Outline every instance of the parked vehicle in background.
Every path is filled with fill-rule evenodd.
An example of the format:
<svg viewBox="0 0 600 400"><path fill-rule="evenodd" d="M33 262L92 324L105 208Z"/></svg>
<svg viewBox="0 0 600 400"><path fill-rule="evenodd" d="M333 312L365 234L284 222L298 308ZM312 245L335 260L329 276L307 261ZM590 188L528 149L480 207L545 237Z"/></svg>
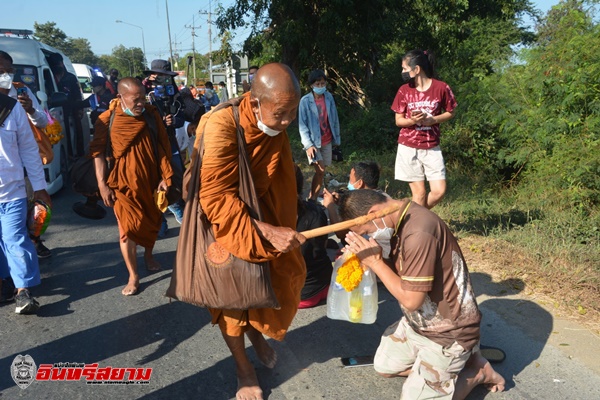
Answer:
<svg viewBox="0 0 600 400"><path fill-rule="evenodd" d="M77 63L73 63L74 70L79 82L82 90L84 99L87 99L93 93L91 85L91 81L93 77L96 73L91 66L84 64Z"/></svg>
<svg viewBox="0 0 600 400"><path fill-rule="evenodd" d="M93 93L93 88L91 84L92 80L95 76L99 76L106 79L105 74L101 70L93 68L87 64L73 63L73 67L75 68L77 78L81 87L83 94L84 99L89 98ZM87 108L86 113L88 120L90 132L94 133L93 132L93 125L91 121L91 108Z"/></svg>
<svg viewBox="0 0 600 400"><path fill-rule="evenodd" d="M53 145L54 158L52 162L44 166L45 178L48 186L47 190L50 195L54 194L64 186L67 179L67 173L75 154L77 154L76 147L77 142L75 124L72 116L66 118L62 105L66 103L67 95L59 91L47 59L52 53L60 53L63 57L64 64L67 71L76 75L76 71L68 57L59 50L30 38L33 32L29 30L22 30L0 29L0 49L11 55L15 71L14 82L21 82L28 86L44 109L48 111L52 118L60 122L64 136L66 131L65 127L68 123L70 135L64 137L57 143ZM82 119L83 133L83 146L87 154L89 146L90 134L87 114L83 113Z"/></svg>

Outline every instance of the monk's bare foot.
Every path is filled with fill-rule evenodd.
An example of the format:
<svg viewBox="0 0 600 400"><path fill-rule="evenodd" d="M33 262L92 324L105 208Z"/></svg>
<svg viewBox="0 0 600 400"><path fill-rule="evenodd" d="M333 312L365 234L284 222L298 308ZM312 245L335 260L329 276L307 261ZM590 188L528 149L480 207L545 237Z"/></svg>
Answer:
<svg viewBox="0 0 600 400"><path fill-rule="evenodd" d="M130 280L126 286L122 289L122 294L125 296L131 296L136 294L138 289L139 284L139 280L135 279L134 280Z"/></svg>
<svg viewBox="0 0 600 400"><path fill-rule="evenodd" d="M494 370L489 362L483 357L479 351L473 355L471 359L470 358L468 368L472 368L478 371L474 378L475 382L478 384L484 384L489 391L494 392L502 392L505 388L505 380L499 373Z"/></svg>
<svg viewBox="0 0 600 400"><path fill-rule="evenodd" d="M263 400L263 394L262 390L259 385L258 379L255 372L253 368L243 373L239 369L237 373L238 381L238 390L236 394L236 400Z"/></svg>
<svg viewBox="0 0 600 400"><path fill-rule="evenodd" d="M251 342L253 346L258 358L261 362L264 365L268 368L273 369L277 361L277 354L274 349L270 346L264 337L261 333L255 330L247 331L247 335Z"/></svg>
<svg viewBox="0 0 600 400"><path fill-rule="evenodd" d="M149 259L145 259L145 265L147 270L151 272L154 272L159 271L162 269L160 264L153 258Z"/></svg>

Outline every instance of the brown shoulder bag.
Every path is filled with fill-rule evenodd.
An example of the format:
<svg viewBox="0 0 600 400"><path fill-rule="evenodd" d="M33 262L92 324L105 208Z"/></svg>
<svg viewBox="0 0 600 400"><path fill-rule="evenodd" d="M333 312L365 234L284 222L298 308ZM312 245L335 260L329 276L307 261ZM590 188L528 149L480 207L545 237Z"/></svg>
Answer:
<svg viewBox="0 0 600 400"><path fill-rule="evenodd" d="M185 209L177 247L175 264L166 296L199 306L220 309L280 308L272 287L268 262L255 264L238 258L226 250L215 240L211 223L202 209L199 198L200 184L200 174L204 149L204 131L198 151L194 152L191 163L184 179L184 188L187 188ZM238 99L234 99L222 104L218 108L232 107L237 129L239 157L239 196L247 205L254 218L261 221L262 217L249 165L244 134L239 122Z"/></svg>

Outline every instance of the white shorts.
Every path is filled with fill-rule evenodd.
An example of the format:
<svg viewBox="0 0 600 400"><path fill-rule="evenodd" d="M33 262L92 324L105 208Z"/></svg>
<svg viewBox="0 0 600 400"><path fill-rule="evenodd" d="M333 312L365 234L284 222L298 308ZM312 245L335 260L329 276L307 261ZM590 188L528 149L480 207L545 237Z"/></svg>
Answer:
<svg viewBox="0 0 600 400"><path fill-rule="evenodd" d="M332 147L333 149L332 142L328 143L330 144L325 145L320 148L318 148L314 159L308 156L308 161L310 165L314 164L318 161L322 161L325 167L332 165Z"/></svg>
<svg viewBox="0 0 600 400"><path fill-rule="evenodd" d="M395 165L395 179L408 182L415 182L424 181L425 177L429 181L446 180L446 171L442 152L439 146L427 150L408 147L399 143Z"/></svg>

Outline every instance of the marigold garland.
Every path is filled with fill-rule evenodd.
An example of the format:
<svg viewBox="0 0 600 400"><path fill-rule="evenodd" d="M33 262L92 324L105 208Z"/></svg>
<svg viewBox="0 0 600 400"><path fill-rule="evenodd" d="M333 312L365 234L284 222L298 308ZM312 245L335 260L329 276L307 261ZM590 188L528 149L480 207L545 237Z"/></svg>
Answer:
<svg viewBox="0 0 600 400"><path fill-rule="evenodd" d="M46 133L46 134L49 138L52 145L56 144L57 143L65 136L61 134L62 130L62 126L58 120L54 120L53 122L48 124L45 129Z"/></svg>
<svg viewBox="0 0 600 400"><path fill-rule="evenodd" d="M363 269L360 264L360 260L358 258L355 254L350 254L341 266L337 270L336 282L343 286L346 291L350 292L355 289L359 285L362 280L363 273Z"/></svg>

